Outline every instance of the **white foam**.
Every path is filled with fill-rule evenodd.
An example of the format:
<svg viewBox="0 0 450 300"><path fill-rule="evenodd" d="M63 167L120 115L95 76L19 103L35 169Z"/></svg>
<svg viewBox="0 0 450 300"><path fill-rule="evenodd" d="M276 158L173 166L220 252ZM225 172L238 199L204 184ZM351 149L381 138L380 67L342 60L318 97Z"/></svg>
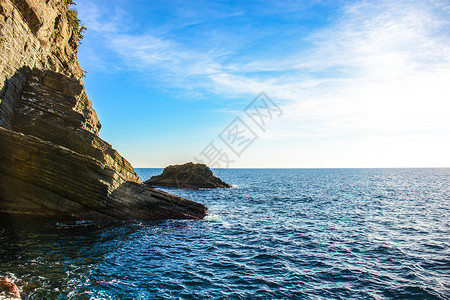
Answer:
<svg viewBox="0 0 450 300"><path fill-rule="evenodd" d="M219 222L222 221L222 217L219 215L213 214L209 214L203 218L205 219L203 220L215 222Z"/></svg>

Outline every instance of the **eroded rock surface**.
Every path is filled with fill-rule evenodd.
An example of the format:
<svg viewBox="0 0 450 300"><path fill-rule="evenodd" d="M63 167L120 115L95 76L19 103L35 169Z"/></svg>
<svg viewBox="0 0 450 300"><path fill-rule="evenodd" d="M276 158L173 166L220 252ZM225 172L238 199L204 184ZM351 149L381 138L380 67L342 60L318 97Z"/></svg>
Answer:
<svg viewBox="0 0 450 300"><path fill-rule="evenodd" d="M173 165L166 167L161 175L154 176L145 182L145 184L153 186L177 187L182 188L230 188L231 186L223 181L219 178L213 175L211 169L204 164L195 164L191 162L181 165Z"/></svg>
<svg viewBox="0 0 450 300"><path fill-rule="evenodd" d="M203 205L156 190L142 183L130 163L108 144L99 137L100 123L85 92L81 79L82 72L76 59L76 44L72 42L74 33L67 18L68 1L46 0L0 0L0 56L1 62L0 75L0 214L62 218L91 219L121 219L204 218L207 208Z"/></svg>

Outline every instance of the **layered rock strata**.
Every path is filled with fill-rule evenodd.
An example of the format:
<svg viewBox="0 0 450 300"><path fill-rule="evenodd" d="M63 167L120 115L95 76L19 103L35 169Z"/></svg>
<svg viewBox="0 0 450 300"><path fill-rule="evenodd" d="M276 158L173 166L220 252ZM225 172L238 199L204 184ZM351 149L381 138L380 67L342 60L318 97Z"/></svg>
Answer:
<svg viewBox="0 0 450 300"><path fill-rule="evenodd" d="M204 164L195 164L191 162L181 165L172 165L165 168L162 174L152 177L144 183L151 186L179 187L177 188L230 188L231 186L223 181L219 178L213 175L211 169Z"/></svg>
<svg viewBox="0 0 450 300"><path fill-rule="evenodd" d="M62 218L89 219L126 219L203 218L207 210L206 206L143 185L130 163L108 144L99 137L100 123L85 92L81 79L82 71L76 59L75 29L71 26L66 1L48 0L0 0L0 80L0 214Z"/></svg>

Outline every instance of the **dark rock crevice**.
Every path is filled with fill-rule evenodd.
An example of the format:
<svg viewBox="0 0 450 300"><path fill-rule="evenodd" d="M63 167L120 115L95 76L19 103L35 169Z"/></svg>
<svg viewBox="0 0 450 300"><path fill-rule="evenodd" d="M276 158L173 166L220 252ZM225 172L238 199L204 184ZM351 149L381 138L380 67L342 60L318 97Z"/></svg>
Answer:
<svg viewBox="0 0 450 300"><path fill-rule="evenodd" d="M3 87L0 93L0 125L6 128L11 129L11 124L18 101L20 98L24 87L26 83L28 74L30 70L28 67L22 67L16 71L14 75L10 78L5 80Z"/></svg>
<svg viewBox="0 0 450 300"><path fill-rule="evenodd" d="M13 0L14 3L18 9L22 16L24 20L27 24L30 29L31 32L37 37L37 33L43 24L34 10L28 3L26 0Z"/></svg>

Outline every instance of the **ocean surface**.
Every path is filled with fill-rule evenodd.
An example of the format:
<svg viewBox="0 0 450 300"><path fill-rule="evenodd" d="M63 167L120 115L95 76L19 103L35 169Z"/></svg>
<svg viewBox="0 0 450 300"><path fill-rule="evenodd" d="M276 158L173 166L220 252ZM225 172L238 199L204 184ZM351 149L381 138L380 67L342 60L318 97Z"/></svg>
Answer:
<svg viewBox="0 0 450 300"><path fill-rule="evenodd" d="M206 204L210 210L206 219L198 221L174 220L146 222L123 222L108 224L92 222L20 222L3 219L0 223L0 274L12 277L23 291L23 299L317 299L450 299L450 169L227 169L214 170L215 174L236 188L194 190L167 188L163 190ZM160 173L163 169L136 169L143 180Z"/></svg>

